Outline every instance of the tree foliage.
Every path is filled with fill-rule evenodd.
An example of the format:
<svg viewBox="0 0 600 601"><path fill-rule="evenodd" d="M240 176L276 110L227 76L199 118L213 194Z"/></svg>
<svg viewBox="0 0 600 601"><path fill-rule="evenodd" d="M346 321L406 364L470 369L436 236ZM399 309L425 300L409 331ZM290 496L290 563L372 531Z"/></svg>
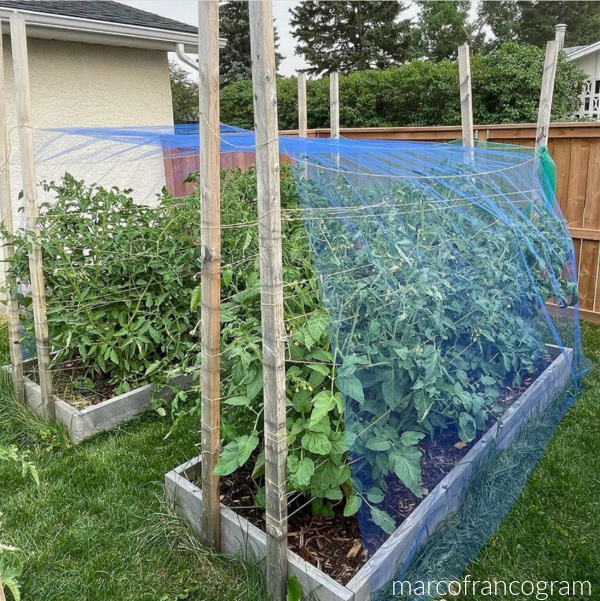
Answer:
<svg viewBox="0 0 600 601"><path fill-rule="evenodd" d="M398 64L407 58L411 42L409 21L401 19L401 14L405 9L404 3L396 1L334 1L328 2L309 0L300 3L290 11L292 17L290 22L297 42L295 51L302 55L310 66L307 72L314 74L321 74L336 71L347 73L358 70L383 69Z"/></svg>
<svg viewBox="0 0 600 601"><path fill-rule="evenodd" d="M563 23L567 25L565 44L569 46L585 45L598 41L600 37L600 2L592 1L551 1L531 0L527 1L515 0L483 0L479 8L479 18L490 27L495 39L495 43L500 44L509 40L544 47L548 40L554 39L556 24Z"/></svg>
<svg viewBox="0 0 600 601"><path fill-rule="evenodd" d="M182 68L178 66L175 62L171 61L169 65L170 78L173 108L173 117L175 123L197 122L199 113L199 92L198 83L191 80L187 72Z"/></svg>
<svg viewBox="0 0 600 601"><path fill-rule="evenodd" d="M343 127L426 126L460 124L460 105L458 81L458 69L455 61L445 60L438 62L415 60L408 64L383 71L371 70L353 73L340 78L340 120ZM476 55L472 58L474 110L475 120L477 124L536 122L544 57L543 49L532 46L520 46L514 43L508 43L484 55ZM585 75L561 53L556 80L552 116L554 120L564 119L579 107L579 97ZM221 116L223 122L249 129L253 128L252 89L250 81L240 81L223 89L221 96ZM326 77L308 82L308 125L314 128L329 126L329 81ZM297 127L297 79L283 78L278 81L278 103L279 123L280 129L293 129Z"/></svg>
<svg viewBox="0 0 600 601"><path fill-rule="evenodd" d="M444 1L416 0L420 10L413 34L414 45L413 52L418 57L422 56L435 61L456 58L458 46L467 43L476 48L483 43L483 35L477 25L469 20L470 0L450 1Z"/></svg>
<svg viewBox="0 0 600 601"><path fill-rule="evenodd" d="M250 38L249 9L247 1L233 1L221 2L219 13L220 23L220 36L226 39L227 43L220 51L220 77L221 85L227 85L241 79L251 79L251 53ZM276 51L276 67L278 68L282 58L281 54ZM276 50L278 46L278 35L275 27Z"/></svg>

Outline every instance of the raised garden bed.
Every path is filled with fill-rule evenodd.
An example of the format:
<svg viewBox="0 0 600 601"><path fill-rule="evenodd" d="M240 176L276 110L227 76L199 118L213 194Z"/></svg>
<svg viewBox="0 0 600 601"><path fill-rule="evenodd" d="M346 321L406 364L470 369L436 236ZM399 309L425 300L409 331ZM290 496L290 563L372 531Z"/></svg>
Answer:
<svg viewBox="0 0 600 601"><path fill-rule="evenodd" d="M349 582L347 577L342 578L344 583L337 581L293 551L288 551L288 571L298 577L306 594L312 593L320 601L367 601L373 592L388 584L412 555L416 547L423 545L449 515L457 511L461 505L466 491L479 466L488 458L494 449L501 451L509 447L532 416L542 411L568 387L572 375L565 354L572 356L570 349L562 353L557 348L548 346L548 351L553 360L543 372L511 405L504 414L501 421L495 424L479 439L401 524L397 529L359 569ZM165 481L168 502L174 512L188 521L201 538L202 490L193 483L198 480L202 459L198 457L166 474ZM234 555L245 554L261 560L265 555L266 539L263 531L244 517L222 504L221 508L223 552Z"/></svg>
<svg viewBox="0 0 600 601"><path fill-rule="evenodd" d="M169 400L176 394L177 390L190 388L194 377L190 374L178 374L170 378L169 383L157 392L154 384L149 384L99 402L87 404L81 408L77 408L74 404L57 397L55 399L56 420L65 426L72 442L76 444L103 431L111 430L116 426L150 409L154 397ZM37 415L41 415L42 402L40 385L26 375L24 379L25 389L25 401L28 407ZM24 367L26 371L28 366L26 361Z"/></svg>

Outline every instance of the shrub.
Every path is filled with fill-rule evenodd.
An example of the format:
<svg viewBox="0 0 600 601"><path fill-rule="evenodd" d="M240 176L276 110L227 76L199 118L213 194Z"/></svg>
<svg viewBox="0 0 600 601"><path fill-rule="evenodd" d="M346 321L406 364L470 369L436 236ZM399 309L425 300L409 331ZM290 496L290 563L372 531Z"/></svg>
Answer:
<svg viewBox="0 0 600 601"><path fill-rule="evenodd" d="M340 77L340 122L343 127L438 126L460 125L460 105L458 79L458 68L455 62L447 60L436 63L418 60L402 66L383 71L369 70ZM477 124L536 122L544 58L544 50L534 46L520 46L515 43L507 43L488 54L474 56L472 62L472 81L474 101L474 119ZM564 119L577 109L585 75L561 53L557 73L552 115L553 120ZM221 93L221 118L223 122L248 129L254 129L251 81L239 81L223 89ZM307 106L309 128L329 127L329 78L308 81ZM297 129L297 82L295 78L281 78L277 80L279 123L280 130Z"/></svg>

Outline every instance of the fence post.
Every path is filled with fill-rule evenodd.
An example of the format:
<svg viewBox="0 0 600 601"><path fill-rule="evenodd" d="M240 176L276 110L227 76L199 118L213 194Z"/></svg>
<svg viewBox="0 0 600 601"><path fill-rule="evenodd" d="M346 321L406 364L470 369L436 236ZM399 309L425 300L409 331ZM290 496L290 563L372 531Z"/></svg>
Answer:
<svg viewBox="0 0 600 601"><path fill-rule="evenodd" d="M22 358L20 342L20 326L18 300L10 283L8 262L14 255L14 244L5 242L3 256L3 265L4 279L7 290L7 321L11 366L11 374L15 395L19 402L25 402ZM12 236L14 232L9 163L9 140L7 123L5 87L3 41L0 34L0 217L9 236Z"/></svg>
<svg viewBox="0 0 600 601"><path fill-rule="evenodd" d="M213 474L219 458L220 432L220 261L221 245L220 222L220 180L219 65L219 11L218 0L199 0L198 5L199 22L198 33L199 74L199 127L200 137L199 178L201 205L201 253L202 259L201 278L201 426L203 507L202 530L207 543L213 548L219 550L221 545L219 477Z"/></svg>
<svg viewBox="0 0 600 601"><path fill-rule="evenodd" d="M23 193L27 233L30 245L29 260L33 311L42 406L41 415L46 419L55 420L55 409L52 391L52 376L50 368L50 350L46 306L45 283L42 260L42 252L38 220L39 216L36 177L35 155L31 109L30 86L26 30L24 16L18 13L13 13L10 18L10 29L16 96L20 157L22 173Z"/></svg>
<svg viewBox="0 0 600 601"><path fill-rule="evenodd" d="M298 133L299 137L307 137L307 103L306 80L306 73L301 71L298 75Z"/></svg>
<svg viewBox="0 0 600 601"><path fill-rule="evenodd" d="M562 23L555 25L555 39L559 44L559 51L563 49L565 40L567 25Z"/></svg>
<svg viewBox="0 0 600 601"><path fill-rule="evenodd" d="M262 332L263 344L265 477L266 491L266 539L267 549L266 564L268 596L271 601L284 601L286 596L287 574L287 522L286 469L287 451L284 338L283 281L279 156L275 59L272 1L251 0L249 4L256 141L256 155L259 236Z"/></svg>
<svg viewBox="0 0 600 601"><path fill-rule="evenodd" d="M552 40L547 42L539 107L535 146L537 148L548 146L549 128L550 124L553 95L559 48L559 42Z"/></svg>
<svg viewBox="0 0 600 601"><path fill-rule="evenodd" d="M333 71L330 75L330 138L340 138L339 95L339 74Z"/></svg>
<svg viewBox="0 0 600 601"><path fill-rule="evenodd" d="M461 117L463 145L467 147L474 147L473 124L472 91L471 82L470 49L468 44L459 46L458 51L459 77L461 108Z"/></svg>

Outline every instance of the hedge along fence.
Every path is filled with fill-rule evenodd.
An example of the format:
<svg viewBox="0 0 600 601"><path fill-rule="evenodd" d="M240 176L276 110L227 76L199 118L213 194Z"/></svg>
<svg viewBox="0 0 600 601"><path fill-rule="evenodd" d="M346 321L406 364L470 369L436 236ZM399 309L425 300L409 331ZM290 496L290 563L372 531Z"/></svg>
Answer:
<svg viewBox="0 0 600 601"><path fill-rule="evenodd" d="M556 163L558 180L557 196L571 230L576 252L579 281L581 318L600 323L600 125L593 123L575 123L555 123L550 126L549 150ZM461 126L446 127L396 128L346 128L341 131L341 137L360 139L386 139L440 142L455 140L461 136ZM475 125L476 137L481 141L534 146L536 127L533 123L514 125ZM190 193L189 184L182 183L188 173L198 170L197 157L166 157L165 164L167 187L173 196L184 196ZM243 171L255 163L255 157L250 153L234 152L221 154L221 166L225 169L239 168ZM314 129L308 131L308 136L328 138L330 134L328 129ZM281 132L294 135L296 131Z"/></svg>
<svg viewBox="0 0 600 601"><path fill-rule="evenodd" d="M383 71L363 71L340 77L340 122L342 127L372 127L458 125L461 119L458 89L458 67L455 61L446 60L436 63L425 61L414 61L409 64ZM482 124L505 123L529 123L537 120L544 50L533 46L524 47L509 42L490 54L472 57L473 110L475 122ZM552 116L554 120L564 119L578 109L585 75L561 53L555 85ZM254 124L251 82L243 80L226 87L221 92L221 122L253 130ZM308 126L314 128L329 127L329 77L307 82ZM280 130L297 129L297 78L282 78L277 81L279 125Z"/></svg>

